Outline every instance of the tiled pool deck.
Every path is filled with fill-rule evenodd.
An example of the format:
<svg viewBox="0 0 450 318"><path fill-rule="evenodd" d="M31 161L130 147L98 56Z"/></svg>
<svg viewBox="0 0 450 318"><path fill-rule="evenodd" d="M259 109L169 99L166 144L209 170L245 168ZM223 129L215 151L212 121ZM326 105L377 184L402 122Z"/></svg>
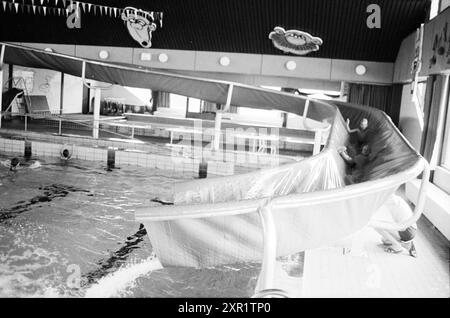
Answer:
<svg viewBox="0 0 450 318"><path fill-rule="evenodd" d="M418 257L411 257L407 252L399 254L391 254L385 252L381 243L380 237L373 229L368 227L355 234L353 238L353 245L349 253L344 254L341 247L324 247L305 252L304 277L302 284L302 297L385 297L389 298L450 297L449 243L430 223L423 215L418 224L419 231L415 241Z"/></svg>

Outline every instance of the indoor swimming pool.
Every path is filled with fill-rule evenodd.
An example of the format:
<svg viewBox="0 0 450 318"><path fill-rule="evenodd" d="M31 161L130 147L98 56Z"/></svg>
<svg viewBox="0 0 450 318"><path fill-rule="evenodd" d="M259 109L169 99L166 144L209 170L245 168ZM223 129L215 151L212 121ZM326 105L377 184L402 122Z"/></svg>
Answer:
<svg viewBox="0 0 450 318"><path fill-rule="evenodd" d="M151 252L152 248L145 230L135 219L133 212L136 207L158 205L150 200L156 197L164 197L169 195L174 182L184 181L188 178L164 170L127 166L108 172L102 163L73 159L64 163L58 159L47 157L32 158L27 162L22 158L23 163L16 172L11 172L8 167L0 164L0 297L245 297L253 295L261 264L249 263L200 269L176 267L162 267L158 260ZM6 163L12 157L1 154L0 161Z"/></svg>

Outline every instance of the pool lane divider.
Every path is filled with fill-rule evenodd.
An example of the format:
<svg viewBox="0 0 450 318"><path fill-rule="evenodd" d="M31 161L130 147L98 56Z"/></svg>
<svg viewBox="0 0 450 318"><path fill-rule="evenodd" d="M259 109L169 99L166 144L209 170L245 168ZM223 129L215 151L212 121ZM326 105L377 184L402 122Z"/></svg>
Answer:
<svg viewBox="0 0 450 318"><path fill-rule="evenodd" d="M24 145L24 158L29 159L27 158L31 158L32 154L32 142L28 140L25 140Z"/></svg>
<svg viewBox="0 0 450 318"><path fill-rule="evenodd" d="M208 164L209 163L205 160L202 160L199 164L199 177L200 179L205 178L207 178Z"/></svg>
<svg viewBox="0 0 450 318"><path fill-rule="evenodd" d="M113 147L108 147L107 154L107 165L108 169L112 169L115 168L115 162L116 156L115 156L117 148Z"/></svg>

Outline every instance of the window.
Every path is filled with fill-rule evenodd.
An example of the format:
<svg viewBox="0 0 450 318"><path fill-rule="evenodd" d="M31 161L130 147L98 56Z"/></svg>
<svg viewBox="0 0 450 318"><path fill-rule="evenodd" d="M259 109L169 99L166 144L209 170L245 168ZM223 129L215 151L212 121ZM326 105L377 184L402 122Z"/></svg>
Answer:
<svg viewBox="0 0 450 318"><path fill-rule="evenodd" d="M450 105L450 95L447 101L447 111L445 125L444 132L444 136L442 148L441 166L448 170L450 170L450 113L449 109Z"/></svg>
<svg viewBox="0 0 450 318"><path fill-rule="evenodd" d="M195 98L189 97L188 100L189 105L188 106L189 112L194 112L199 113L202 111L201 108L201 100Z"/></svg>

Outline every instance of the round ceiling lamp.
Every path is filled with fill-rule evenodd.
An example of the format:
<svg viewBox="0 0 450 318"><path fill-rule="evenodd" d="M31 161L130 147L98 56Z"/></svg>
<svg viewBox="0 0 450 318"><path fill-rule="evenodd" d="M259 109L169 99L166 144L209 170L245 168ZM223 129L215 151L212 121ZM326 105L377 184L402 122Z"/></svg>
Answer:
<svg viewBox="0 0 450 318"><path fill-rule="evenodd" d="M159 54L158 59L161 63L166 63L168 60L168 55L164 53L160 53L162 54Z"/></svg>
<svg viewBox="0 0 450 318"><path fill-rule="evenodd" d="M226 56L222 56L219 61L222 66L228 66L230 63L230 58Z"/></svg>
<svg viewBox="0 0 450 318"><path fill-rule="evenodd" d="M100 60L101 59L106 59L110 56L109 55L108 51L104 50L101 50L99 53Z"/></svg>
<svg viewBox="0 0 450 318"><path fill-rule="evenodd" d="M355 67L355 70L356 74L361 76L365 74L367 71L366 67L364 65L360 64Z"/></svg>
<svg viewBox="0 0 450 318"><path fill-rule="evenodd" d="M297 66L295 61L289 60L291 61L287 61L285 65L286 69L289 69L287 70L291 71L295 70Z"/></svg>

